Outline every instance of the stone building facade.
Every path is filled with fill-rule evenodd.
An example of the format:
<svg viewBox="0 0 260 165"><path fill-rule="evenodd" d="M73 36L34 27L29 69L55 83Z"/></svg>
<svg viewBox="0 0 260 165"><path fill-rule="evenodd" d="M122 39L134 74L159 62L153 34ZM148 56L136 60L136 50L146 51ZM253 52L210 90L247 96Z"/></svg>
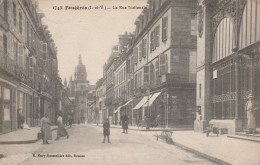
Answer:
<svg viewBox="0 0 260 165"><path fill-rule="evenodd" d="M75 68L74 77L74 79L70 78L70 80L67 85L67 87L64 83L64 87L70 100L73 101L73 107L74 105L73 114L73 121L76 122L84 123L87 122L88 116L88 92L93 89L93 86L89 85L89 81L87 79L87 74L85 65L82 62L82 58L80 54L79 56L79 60L78 64Z"/></svg>
<svg viewBox="0 0 260 165"><path fill-rule="evenodd" d="M30 0L4 0L0 2L0 115L0 133L10 132L17 129L17 117L18 109L20 110L25 118L25 124L29 126L35 126L39 125L40 119L46 113L48 114L52 122L56 122L56 113L59 109L61 90L61 81L58 75L57 56L57 51L53 40L47 26L42 24L41 20L44 14L38 12L38 3Z"/></svg>
<svg viewBox="0 0 260 165"><path fill-rule="evenodd" d="M196 75L197 27L196 21L197 17L196 7L197 7L196 1L190 0L148 0L149 8L143 10L135 21L136 29L131 42L127 46L124 52L118 48L113 53L107 63L106 86L106 103L111 102L111 111L115 114L114 118L119 122L120 112L124 110L127 114L131 124L139 124L148 118L153 119L160 115L161 122L168 126L187 125L192 125L195 118L196 96ZM111 98L109 100L109 93L114 93ZM114 77L110 84L110 76ZM108 108L110 105L106 104Z"/></svg>

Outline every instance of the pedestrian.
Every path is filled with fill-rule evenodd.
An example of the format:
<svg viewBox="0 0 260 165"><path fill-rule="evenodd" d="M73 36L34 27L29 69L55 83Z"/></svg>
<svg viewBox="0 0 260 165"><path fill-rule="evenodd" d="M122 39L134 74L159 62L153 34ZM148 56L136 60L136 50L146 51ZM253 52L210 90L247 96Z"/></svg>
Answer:
<svg viewBox="0 0 260 165"><path fill-rule="evenodd" d="M58 114L57 122L58 126L57 131L57 138L54 140L59 140L60 137L65 137L66 135L68 139L69 137L69 135L63 124L63 120L60 114Z"/></svg>
<svg viewBox="0 0 260 165"><path fill-rule="evenodd" d="M106 119L105 120L103 124L103 132L104 138L103 143L105 143L105 139L107 136L107 140L109 144L110 142L109 138L110 132L110 128L109 119L108 118Z"/></svg>
<svg viewBox="0 0 260 165"><path fill-rule="evenodd" d="M122 133L126 133L127 135L128 131L127 133L128 125L128 117L126 113L124 111L121 118L121 119L123 131Z"/></svg>
<svg viewBox="0 0 260 165"><path fill-rule="evenodd" d="M25 121L24 115L23 117L22 111L19 107L17 111L18 112L17 117L18 128L19 128L23 129L24 119Z"/></svg>
<svg viewBox="0 0 260 165"><path fill-rule="evenodd" d="M46 112L43 118L42 116L41 123L41 130L42 134L43 144L49 144L48 141L48 140L52 140L51 126L50 119L49 121L48 115Z"/></svg>
<svg viewBox="0 0 260 165"><path fill-rule="evenodd" d="M70 114L69 119L69 123L71 129L72 123L72 116Z"/></svg>
<svg viewBox="0 0 260 165"><path fill-rule="evenodd" d="M248 100L245 105L245 109L247 113L247 128L250 134L251 133L255 133L256 131L256 126L255 111L259 108L259 104L254 98L253 94L249 94L248 99Z"/></svg>

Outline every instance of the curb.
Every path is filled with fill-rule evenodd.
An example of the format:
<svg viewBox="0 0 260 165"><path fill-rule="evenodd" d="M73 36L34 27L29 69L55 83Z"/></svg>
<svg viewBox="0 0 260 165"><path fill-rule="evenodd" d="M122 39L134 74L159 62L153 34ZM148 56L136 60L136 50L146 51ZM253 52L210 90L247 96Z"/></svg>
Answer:
<svg viewBox="0 0 260 165"><path fill-rule="evenodd" d="M142 129L128 128L128 130L141 131L166 131L164 130L171 131L184 131L195 130L192 128L173 128L161 129L163 128L159 129ZM120 127L110 126L110 128L123 129ZM92 126L103 127L100 125L90 125Z"/></svg>
<svg viewBox="0 0 260 165"><path fill-rule="evenodd" d="M173 141L173 144L171 144L181 148L185 150L193 153L197 155L207 159L211 161L215 162L222 165L231 165L231 163L229 163L213 156L203 153L199 151L186 146L177 142Z"/></svg>
<svg viewBox="0 0 260 165"><path fill-rule="evenodd" d="M258 139L254 139L246 137L242 137L230 135L226 136L229 138L232 138L242 140L254 142L260 143L260 140Z"/></svg>
<svg viewBox="0 0 260 165"><path fill-rule="evenodd" d="M38 138L31 140L17 141L0 141L0 145L11 144L28 144L35 143L41 139L42 138ZM57 128L53 128L53 129L50 130L53 131L57 130Z"/></svg>

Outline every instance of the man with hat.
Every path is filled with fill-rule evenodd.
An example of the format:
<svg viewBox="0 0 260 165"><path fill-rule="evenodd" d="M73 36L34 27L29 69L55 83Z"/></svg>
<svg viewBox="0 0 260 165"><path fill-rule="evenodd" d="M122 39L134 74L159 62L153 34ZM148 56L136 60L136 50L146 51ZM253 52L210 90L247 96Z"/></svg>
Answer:
<svg viewBox="0 0 260 165"><path fill-rule="evenodd" d="M247 128L250 134L251 133L255 133L256 129L255 111L258 109L259 105L259 104L255 99L254 101L254 96L253 94L249 94L248 99L248 100L245 105L245 109L247 113Z"/></svg>

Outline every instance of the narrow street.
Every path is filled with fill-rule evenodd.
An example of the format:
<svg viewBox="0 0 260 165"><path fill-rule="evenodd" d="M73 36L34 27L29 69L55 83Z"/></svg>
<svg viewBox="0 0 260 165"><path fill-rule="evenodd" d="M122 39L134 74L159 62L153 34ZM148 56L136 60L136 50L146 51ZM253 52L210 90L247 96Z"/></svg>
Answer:
<svg viewBox="0 0 260 165"><path fill-rule="evenodd" d="M4 145L0 146L4 150L4 154L8 154L5 161L0 160L0 164L19 164L24 165L43 164L61 164L63 165L76 163L79 164L86 164L97 165L101 164L114 165L141 165L150 164L148 165L159 164L214 164L214 163L199 157L191 153L171 145L165 143L161 141L157 142L155 136L154 138L147 136L145 132L130 131L129 134L123 134L120 129L111 129L111 143L102 144L103 137L102 132L102 128L94 126L75 125L70 129L68 129L70 135L69 139L64 138L58 141L50 141L51 144L46 145L42 145L42 141L33 144L15 145ZM64 156L63 158L57 157L47 157L47 154L53 156L57 155ZM57 137L55 130L53 133L53 138ZM34 153L36 157L32 157ZM80 156L78 158L74 155ZM8 150L4 149L8 148Z"/></svg>

